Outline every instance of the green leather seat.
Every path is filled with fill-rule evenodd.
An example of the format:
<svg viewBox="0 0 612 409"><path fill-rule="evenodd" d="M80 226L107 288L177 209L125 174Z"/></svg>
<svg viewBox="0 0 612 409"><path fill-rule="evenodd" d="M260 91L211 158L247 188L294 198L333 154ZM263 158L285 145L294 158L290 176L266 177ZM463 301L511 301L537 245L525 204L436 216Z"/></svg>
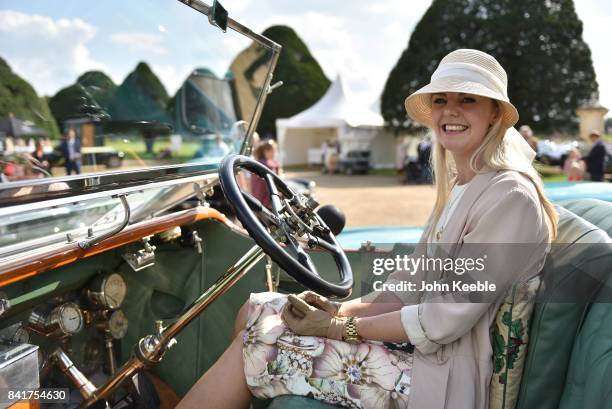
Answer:
<svg viewBox="0 0 612 409"><path fill-rule="evenodd" d="M589 409L612 408L612 342L612 287L612 276L600 291L596 299L589 309L573 348L566 381L559 409ZM612 204L593 199L568 203L566 207L606 231L612 237Z"/></svg>
<svg viewBox="0 0 612 409"><path fill-rule="evenodd" d="M268 409L336 409L339 407L324 403L308 397L288 395L284 395L275 398L266 406L259 406ZM254 405L254 409L259 408Z"/></svg>
<svg viewBox="0 0 612 409"><path fill-rule="evenodd" d="M612 279L607 282L608 294L599 294L598 300L606 301L606 303L593 303L588 313L573 348L567 377L559 409L612 409L612 304L609 303L612 295Z"/></svg>
<svg viewBox="0 0 612 409"><path fill-rule="evenodd" d="M595 225L606 232L612 238L612 203L596 199L582 199L580 200L575 200L565 201L560 203L563 207L580 217Z"/></svg>
<svg viewBox="0 0 612 409"><path fill-rule="evenodd" d="M557 409L563 404L571 405L570 401L582 402L577 406L564 407L584 407L584 399L592 400L594 407L605 407L598 397L579 397L583 391L578 388L564 392L567 379L574 379L581 364L586 362L589 351L578 352L575 346L582 335L581 322L599 321L597 316L590 317L591 312L589 301L595 300L599 292L606 289L605 284L610 276L612 263L610 251L611 240L607 233L588 221L562 208L559 208L560 217L558 237L543 270L543 292L540 296L534 310L530 332L530 337L517 408L526 409ZM588 213L590 219L596 221L605 221L604 215L612 215L612 204L600 202L595 206L567 205L578 212ZM612 357L608 357L607 367L611 366ZM612 309L612 304L602 307L607 310ZM573 299L582 302L562 302Z"/></svg>

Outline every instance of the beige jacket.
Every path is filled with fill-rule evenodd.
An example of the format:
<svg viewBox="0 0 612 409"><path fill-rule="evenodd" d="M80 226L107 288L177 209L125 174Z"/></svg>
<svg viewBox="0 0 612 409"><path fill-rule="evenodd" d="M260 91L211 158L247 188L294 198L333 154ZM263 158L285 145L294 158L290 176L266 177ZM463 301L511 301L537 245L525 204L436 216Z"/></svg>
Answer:
<svg viewBox="0 0 612 409"><path fill-rule="evenodd" d="M415 348L409 409L431 409L456 408L485 409L489 407L488 394L493 365L490 329L502 300L482 302L456 302L456 296L442 292L412 293L394 292L404 303L401 314L403 326ZM488 254L484 278L489 278L498 285L497 293L504 294L514 283L534 277L542 269L549 246L549 233L546 222L546 215L533 185L525 176L513 171L481 173L474 177L459 202L441 237L440 243L456 243L451 250L439 245L432 255L427 255L426 231L412 256L445 257L447 251L458 257ZM395 283L405 280L414 281L424 277L425 272L417 271L416 275L409 277L406 272L394 272L386 283ZM437 278L442 282L457 278L455 274L441 272Z"/></svg>

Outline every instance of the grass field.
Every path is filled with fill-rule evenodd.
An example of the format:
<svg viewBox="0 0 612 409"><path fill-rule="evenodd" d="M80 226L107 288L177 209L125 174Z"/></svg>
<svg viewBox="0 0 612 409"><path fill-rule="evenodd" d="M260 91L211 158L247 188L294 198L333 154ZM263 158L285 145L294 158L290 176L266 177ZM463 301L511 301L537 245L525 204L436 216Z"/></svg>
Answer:
<svg viewBox="0 0 612 409"><path fill-rule="evenodd" d="M157 139L154 145L153 154L147 153L145 144L143 140L111 139L106 139L106 145L122 151L126 154L126 159L140 159L145 160L156 159L156 155L170 147L170 141L167 139ZM201 146L198 142L193 142L183 142L179 151L173 154L171 158L168 159L169 162L182 162L193 158L195 154Z"/></svg>

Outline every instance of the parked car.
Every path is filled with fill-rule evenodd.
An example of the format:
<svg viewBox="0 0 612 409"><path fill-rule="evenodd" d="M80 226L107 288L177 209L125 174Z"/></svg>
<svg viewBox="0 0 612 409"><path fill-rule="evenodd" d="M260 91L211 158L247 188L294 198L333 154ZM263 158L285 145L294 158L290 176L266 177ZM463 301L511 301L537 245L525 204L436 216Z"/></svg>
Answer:
<svg viewBox="0 0 612 409"><path fill-rule="evenodd" d="M538 141L537 146L537 152L536 159L543 164L548 165L562 166L569 151L574 148L580 149L580 144L576 141L558 143L548 139Z"/></svg>
<svg viewBox="0 0 612 409"><path fill-rule="evenodd" d="M347 175L358 174L367 174L370 169L370 160L371 152L368 150L352 150L350 151L341 153L339 157L338 166L339 172L349 174Z"/></svg>
<svg viewBox="0 0 612 409"><path fill-rule="evenodd" d="M103 165L109 168L120 168L125 156L124 152L108 146L96 146L94 147L84 147L81 149L82 159L82 165Z"/></svg>
<svg viewBox="0 0 612 409"><path fill-rule="evenodd" d="M131 170L106 169L102 172L72 176L8 182L0 184L0 227L6 235L0 243L0 381L3 391L56 388L54 407L150 408L173 407L229 345L236 315L251 292L312 290L334 298L357 298L372 275L373 258L392 256L403 243L395 243L391 249L379 249L375 244L358 249L343 249L337 241L339 223L326 217L315 199L299 192L247 156L282 47L231 19L217 19L213 8L199 0L165 3L155 11L156 3L147 3L147 11L161 19L155 24L164 24L164 15L182 15L197 32L182 49L196 48L198 58L210 51L233 49L232 36L238 36L258 65L249 66L249 93L256 93L251 111L240 111L250 125L239 154L225 155L222 160L202 161ZM609 254L596 254L592 242L609 243L612 228L610 203L579 200L561 210L560 236L569 243L549 257L545 272L563 271L562 280L544 285L552 299L539 298L530 326L513 320L512 311L500 318L513 335L507 344L494 342L496 356L509 357L517 351L528 352L522 373L509 387L499 373L493 384L519 392L516 408L610 407L610 388L608 380L612 363L609 338L612 307L599 296L612 288L611 280L582 283L590 298L580 303L557 302L551 291L576 291L580 278L602 266L609 279ZM278 202L272 212L241 189L235 174L245 169L267 179ZM282 396L269 402L253 402L270 408L333 408L309 397ZM112 4L126 29L141 27L142 13L134 13L132 1ZM239 218L236 224L211 203L210 196L218 188ZM218 113L232 106L224 94L211 93L204 101ZM394 240L395 231L371 231L370 237ZM209 35L194 16L220 27ZM195 195L199 205L185 209L179 205ZM445 364L443 352L432 356L432 364ZM24 396L14 394L5 404L10 405ZM505 396L490 404L500 408L505 400ZM21 402L38 408L39 402Z"/></svg>

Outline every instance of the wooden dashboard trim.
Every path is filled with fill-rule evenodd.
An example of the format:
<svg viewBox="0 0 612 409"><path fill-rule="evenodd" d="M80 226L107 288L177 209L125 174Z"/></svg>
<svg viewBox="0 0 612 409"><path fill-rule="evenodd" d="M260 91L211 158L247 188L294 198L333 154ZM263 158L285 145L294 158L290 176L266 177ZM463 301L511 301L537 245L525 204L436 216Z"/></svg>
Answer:
<svg viewBox="0 0 612 409"><path fill-rule="evenodd" d="M138 240L146 236L157 234L175 227L209 219L218 221L235 231L248 235L246 231L234 224L222 213L212 208L200 207L158 217L154 219L141 222L127 227L119 233L85 250L80 248L77 242L67 243L61 247L40 253L35 256L19 260L14 260L0 265L0 288L8 285L71 263L79 259L86 258Z"/></svg>

